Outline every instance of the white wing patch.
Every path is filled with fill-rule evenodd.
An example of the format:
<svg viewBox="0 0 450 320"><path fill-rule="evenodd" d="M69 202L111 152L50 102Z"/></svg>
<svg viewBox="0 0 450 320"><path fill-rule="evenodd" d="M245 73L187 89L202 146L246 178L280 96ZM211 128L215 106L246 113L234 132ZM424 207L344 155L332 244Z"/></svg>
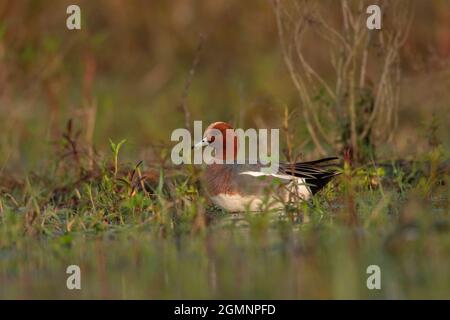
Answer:
<svg viewBox="0 0 450 320"><path fill-rule="evenodd" d="M259 171L245 171L238 174L243 174L252 176L256 177L265 176L269 176L276 177L281 179L290 180L294 180L295 178L295 177L283 174L276 174L266 173Z"/></svg>

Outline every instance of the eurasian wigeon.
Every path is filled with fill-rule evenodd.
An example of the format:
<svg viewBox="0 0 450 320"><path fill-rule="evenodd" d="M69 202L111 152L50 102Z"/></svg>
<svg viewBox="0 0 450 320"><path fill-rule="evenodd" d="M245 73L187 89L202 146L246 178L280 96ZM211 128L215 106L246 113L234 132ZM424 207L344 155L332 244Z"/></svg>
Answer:
<svg viewBox="0 0 450 320"><path fill-rule="evenodd" d="M338 173L332 166L334 166L333 160L338 160L337 156L306 162L299 162L292 164L280 163L277 172L269 173L261 172L261 163L251 164L238 164L236 160L238 148L238 140L231 125L224 122L215 122L208 126L201 141L193 147L201 147L209 145L214 148L214 158L222 160L220 164L214 162L207 165L205 174L206 178L206 188L213 203L218 206L230 212L260 211L266 209L276 209L284 207L286 203L294 201L306 201L321 189ZM227 152L227 130L232 133L233 141ZM214 146L219 133L223 143L215 145L221 146L222 150ZM231 157L232 163L226 163Z"/></svg>

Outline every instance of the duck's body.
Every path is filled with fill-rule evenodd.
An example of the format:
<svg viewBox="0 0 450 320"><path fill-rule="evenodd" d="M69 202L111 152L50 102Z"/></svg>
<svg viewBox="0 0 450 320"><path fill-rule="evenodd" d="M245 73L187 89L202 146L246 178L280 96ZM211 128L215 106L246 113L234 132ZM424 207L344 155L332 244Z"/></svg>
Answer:
<svg viewBox="0 0 450 320"><path fill-rule="evenodd" d="M213 203L230 212L259 211L266 209L282 208L287 203L297 201L306 201L326 184L336 173L325 166L320 166L306 162L304 163L298 163L293 166L282 164L280 167L279 172L271 174L262 173L259 165L237 164L212 164L207 166L206 171L206 179L207 189ZM319 161L326 162L336 158L330 158Z"/></svg>
<svg viewBox="0 0 450 320"><path fill-rule="evenodd" d="M331 168L330 161L338 159L334 157L314 161L291 164L280 164L277 172L269 173L261 170L261 164L238 164L236 160L237 146L237 139L234 138L234 146L231 150L221 149L216 150L216 155L222 162L208 164L206 171L206 188L213 203L229 212L261 211L267 209L283 208L285 204L290 202L305 201L327 184L337 172ZM209 126L205 133L205 137L199 145L211 145L219 137L212 135L213 131L222 133L220 139L226 140L225 130L233 130L231 126L223 122L216 122ZM231 159L231 163L224 163ZM224 146L226 141L222 141Z"/></svg>

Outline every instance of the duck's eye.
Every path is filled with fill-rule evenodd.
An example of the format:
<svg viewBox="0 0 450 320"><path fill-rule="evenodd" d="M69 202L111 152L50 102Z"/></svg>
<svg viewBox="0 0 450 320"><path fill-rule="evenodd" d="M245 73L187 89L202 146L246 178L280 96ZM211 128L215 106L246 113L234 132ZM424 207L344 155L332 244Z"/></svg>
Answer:
<svg viewBox="0 0 450 320"><path fill-rule="evenodd" d="M208 139L208 143L213 143L215 140L215 136L210 136Z"/></svg>

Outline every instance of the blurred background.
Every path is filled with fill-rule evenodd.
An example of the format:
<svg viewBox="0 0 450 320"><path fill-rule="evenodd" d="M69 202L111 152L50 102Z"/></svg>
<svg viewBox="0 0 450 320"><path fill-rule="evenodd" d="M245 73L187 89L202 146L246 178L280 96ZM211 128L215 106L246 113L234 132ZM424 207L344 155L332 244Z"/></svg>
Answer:
<svg viewBox="0 0 450 320"><path fill-rule="evenodd" d="M227 0L203 1L184 0L162 1L126 1L114 0L76 1L81 8L82 30L67 30L66 25L66 7L74 1L51 1L35 0L13 1L3 0L0 4L0 154L0 166L17 170L37 166L51 157L70 119L86 143L92 143L99 154L109 148L108 138L114 141L128 139L122 155L134 161L149 158L149 146L170 145L170 134L173 129L185 126L181 104L186 103L190 112L190 120L201 120L207 123L219 120L228 121L239 127L281 127L285 106L294 111L299 108L299 99L282 58L273 7L270 1L249 1ZM393 143L378 153L381 158L413 157L422 152L427 143L426 130L434 120L442 138L449 136L450 66L450 4L445 0L415 1L415 15L407 41L401 50L401 81L400 122ZM324 76L332 72L328 62L330 54L312 37L304 47L306 53ZM300 144L308 138L300 112L294 112L291 123L295 131L295 143ZM332 19L341 13L337 10L327 10L327 18ZM333 9L334 1L324 0L320 3ZM305 153L312 149L311 144L305 144ZM196 73L189 77L191 68Z"/></svg>
<svg viewBox="0 0 450 320"><path fill-rule="evenodd" d="M448 157L450 149L450 2L446 0L404 0L366 1L390 6L383 13L384 32L400 17L391 9L396 3L411 4L414 10L407 37L395 57L395 67L401 77L392 79L384 105L399 92L398 124L389 139L373 139L376 152L364 154L356 165L346 165L342 175L310 202L297 203L298 207L273 221L268 214L242 216L243 228L235 221L227 222L228 215L208 205L196 167L181 166L169 171L172 130L192 125L193 121L226 121L241 128L284 128L289 114L287 131L280 134L284 151L289 143L306 158L342 154L343 148L326 147L320 155L303 118L305 105L286 63L273 1L205 0L140 1L136 0L84 0L78 1L0 0L0 298L28 298L308 298L450 298L450 263ZM301 51L315 71L332 87L337 83L332 52L316 35L308 33L303 39ZM383 52L375 41L368 55L367 73L360 89L370 89L369 100L373 98L383 66ZM325 117L327 111L338 119L341 114L320 90L308 92L311 106L320 105L322 113L311 107L329 134L338 132ZM342 28L341 3L349 3L356 8L361 1L306 1L318 7L328 25ZM77 263L83 271L83 291L66 290L66 266ZM372 291L366 288L366 268L373 263L382 266L383 289ZM73 3L81 7L81 30L66 29L67 7ZM125 139L118 162L111 152L110 138L116 144ZM377 161L404 160L380 168L371 160L374 153ZM286 31L295 30L288 27L293 12L285 7ZM378 121L377 130L393 130L389 124ZM362 92L358 110L369 107ZM344 100L357 90L342 90ZM361 7L354 15L368 16ZM134 166L143 159L142 173ZM347 58L336 49L334 57ZM288 1L293 7L305 1ZM295 73L301 79L307 79L308 74ZM364 126L364 112L358 118ZM444 170L437 170L442 161Z"/></svg>

